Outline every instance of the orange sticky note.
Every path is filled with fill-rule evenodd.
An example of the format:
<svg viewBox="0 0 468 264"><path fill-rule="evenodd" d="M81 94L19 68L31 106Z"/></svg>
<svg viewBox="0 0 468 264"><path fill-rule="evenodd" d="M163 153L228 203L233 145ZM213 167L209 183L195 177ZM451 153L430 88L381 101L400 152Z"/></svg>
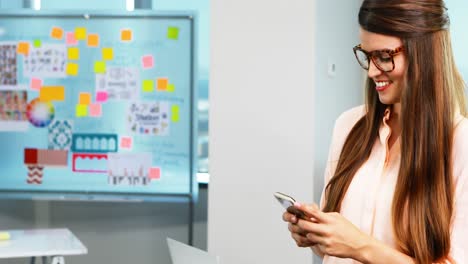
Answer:
<svg viewBox="0 0 468 264"><path fill-rule="evenodd" d="M99 43L99 35L97 34L88 34L87 45L90 47L98 47Z"/></svg>
<svg viewBox="0 0 468 264"><path fill-rule="evenodd" d="M84 92L80 92L79 95L79 104L87 105L91 104L91 93Z"/></svg>
<svg viewBox="0 0 468 264"><path fill-rule="evenodd" d="M75 63L67 63L66 70L67 75L71 75L74 76L78 75L78 73L79 65Z"/></svg>
<svg viewBox="0 0 468 264"><path fill-rule="evenodd" d="M78 104L76 106L76 117L84 117L88 116L88 105L84 105Z"/></svg>
<svg viewBox="0 0 468 264"><path fill-rule="evenodd" d="M157 81L157 90L162 91L163 91L167 90L168 84L168 78L158 78Z"/></svg>
<svg viewBox="0 0 468 264"><path fill-rule="evenodd" d="M68 60L79 60L79 48L77 47L69 47L68 50Z"/></svg>
<svg viewBox="0 0 468 264"><path fill-rule="evenodd" d="M113 48L102 48L102 56L103 60L112 60L113 58Z"/></svg>
<svg viewBox="0 0 468 264"><path fill-rule="evenodd" d="M100 104L90 104L89 107L89 115L92 117L101 117L102 115L102 105Z"/></svg>
<svg viewBox="0 0 468 264"><path fill-rule="evenodd" d="M39 97L41 101L64 101L65 99L65 90L64 86L43 86L40 90L40 92Z"/></svg>
<svg viewBox="0 0 468 264"><path fill-rule="evenodd" d="M52 27L52 29L50 35L52 38L61 40L63 38L64 32L62 28L58 27Z"/></svg>
<svg viewBox="0 0 468 264"><path fill-rule="evenodd" d="M17 48L17 53L22 54L26 56L29 54L30 46L31 45L27 42L19 42Z"/></svg>
<svg viewBox="0 0 468 264"><path fill-rule="evenodd" d="M75 39L78 40L85 40L86 38L87 31L86 28L82 27L78 27L76 28L75 29Z"/></svg>
<svg viewBox="0 0 468 264"><path fill-rule="evenodd" d="M124 41L131 41L132 39L132 30L128 29L122 29L121 32L121 40Z"/></svg>

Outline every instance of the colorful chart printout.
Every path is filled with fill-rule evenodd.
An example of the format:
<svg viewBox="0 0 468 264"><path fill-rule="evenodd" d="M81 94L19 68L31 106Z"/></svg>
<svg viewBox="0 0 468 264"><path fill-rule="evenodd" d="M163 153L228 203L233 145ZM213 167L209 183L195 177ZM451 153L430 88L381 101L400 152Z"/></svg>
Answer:
<svg viewBox="0 0 468 264"><path fill-rule="evenodd" d="M118 135L114 134L87 134L75 133L72 137L72 151L75 152L98 153L114 152L118 152Z"/></svg>
<svg viewBox="0 0 468 264"><path fill-rule="evenodd" d="M42 78L62 78L66 77L67 50L65 44L42 44L41 47L33 47L30 52L29 56L23 56L23 73L24 77L29 78L40 76Z"/></svg>
<svg viewBox="0 0 468 264"><path fill-rule="evenodd" d="M31 124L35 126L40 128L48 126L52 121L54 119L55 111L54 107L51 102L41 101L38 97L29 103L27 107L27 111L26 113L27 117Z"/></svg>
<svg viewBox="0 0 468 264"><path fill-rule="evenodd" d="M89 173L107 173L108 166L107 161L107 154L85 153L73 153L72 158L72 171L76 172Z"/></svg>
<svg viewBox="0 0 468 264"><path fill-rule="evenodd" d="M73 125L73 120L59 120L55 119L49 126L48 129L49 133L48 138L49 141L48 146L49 149L62 150L70 150L72 141Z"/></svg>
<svg viewBox="0 0 468 264"><path fill-rule="evenodd" d="M28 121L26 114L27 106L27 91L0 91L0 121Z"/></svg>
<svg viewBox="0 0 468 264"><path fill-rule="evenodd" d="M101 74L96 74L96 92L107 92L107 100L136 100L139 95L139 82L140 84L139 76L137 68L111 67L107 67L105 73Z"/></svg>
<svg viewBox="0 0 468 264"><path fill-rule="evenodd" d="M149 174L149 170L151 166L152 157L152 153L108 153L108 173L109 177L108 180L109 184L114 185L147 185L150 181Z"/></svg>
<svg viewBox="0 0 468 264"><path fill-rule="evenodd" d="M0 90L0 131L23 131L27 130L28 126L28 120L26 112L27 110L27 91L16 91Z"/></svg>
<svg viewBox="0 0 468 264"><path fill-rule="evenodd" d="M166 136L169 134L169 103L164 101L148 102L135 102L130 105L128 112L128 118L126 119L128 124L128 129L131 133L139 135Z"/></svg>
<svg viewBox="0 0 468 264"><path fill-rule="evenodd" d="M9 44L4 42L0 42L0 86L5 85L17 85L17 51L16 53L17 48L16 44L12 43Z"/></svg>

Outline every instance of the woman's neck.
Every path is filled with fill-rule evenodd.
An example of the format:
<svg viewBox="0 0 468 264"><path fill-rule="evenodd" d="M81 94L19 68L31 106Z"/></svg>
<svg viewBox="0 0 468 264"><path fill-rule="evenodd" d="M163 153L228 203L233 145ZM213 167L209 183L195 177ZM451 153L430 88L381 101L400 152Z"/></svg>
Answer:
<svg viewBox="0 0 468 264"><path fill-rule="evenodd" d="M396 103L392 105L392 114L399 117L401 112L401 103Z"/></svg>

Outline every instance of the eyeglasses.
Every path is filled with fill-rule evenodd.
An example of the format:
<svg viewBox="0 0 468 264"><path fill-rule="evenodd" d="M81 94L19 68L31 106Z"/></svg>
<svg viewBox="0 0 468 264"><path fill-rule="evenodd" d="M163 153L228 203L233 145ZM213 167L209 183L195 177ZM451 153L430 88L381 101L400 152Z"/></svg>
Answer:
<svg viewBox="0 0 468 264"><path fill-rule="evenodd" d="M362 49L360 44L353 48L354 53L357 60L361 67L365 70L369 70L369 65L371 60L378 69L384 72L390 72L394 70L395 66L393 57L403 51L403 46L397 48L393 50L387 49L368 52Z"/></svg>

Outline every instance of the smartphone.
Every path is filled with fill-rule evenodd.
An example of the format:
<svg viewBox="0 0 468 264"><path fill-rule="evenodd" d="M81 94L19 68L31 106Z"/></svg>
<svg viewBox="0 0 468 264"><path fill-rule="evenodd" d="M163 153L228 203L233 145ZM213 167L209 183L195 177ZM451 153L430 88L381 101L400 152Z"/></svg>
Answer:
<svg viewBox="0 0 468 264"><path fill-rule="evenodd" d="M290 213L296 215L296 217L306 220L308 220L304 212L294 206L294 203L297 201L292 197L290 196L280 192L276 192L275 191L274 196L285 209Z"/></svg>

